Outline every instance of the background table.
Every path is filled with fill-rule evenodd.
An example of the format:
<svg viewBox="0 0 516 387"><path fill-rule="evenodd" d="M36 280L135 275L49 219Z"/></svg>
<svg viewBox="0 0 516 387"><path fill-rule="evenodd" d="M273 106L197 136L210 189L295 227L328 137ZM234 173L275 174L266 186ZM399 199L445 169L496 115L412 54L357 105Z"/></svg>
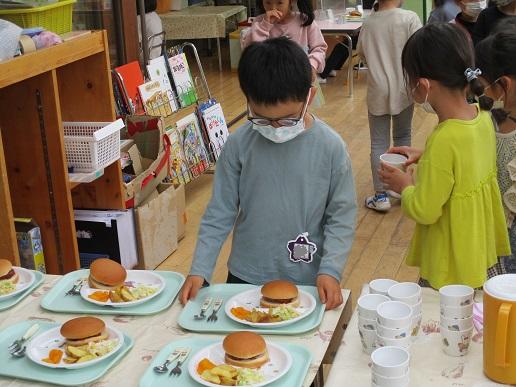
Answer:
<svg viewBox="0 0 516 387"><path fill-rule="evenodd" d="M135 345L119 364L113 368L102 378L91 385L96 387L119 386L138 386L140 379L153 359L165 345L174 340L200 335L182 330L177 323L178 317L182 310L182 306L176 300L171 308L161 313L150 316L100 316L106 323L115 327L126 333L135 340ZM351 299L349 290L343 290L344 303L340 308L325 313L322 323L317 329L299 336L267 336L273 341L286 341L308 347L314 356L303 386L308 387L317 375L322 363L327 364L332 361L343 334L343 329L351 316ZM63 322L77 316L66 314L57 314L44 310L39 306L42 298L61 277L46 275L43 285L16 306L0 313L0 329L4 329L12 324L25 320L41 320L53 322ZM0 376L0 385L4 387L25 386L40 386L44 384L20 380L13 380ZM210 335L201 335L210 338L219 338L222 336Z"/></svg>
<svg viewBox="0 0 516 387"><path fill-rule="evenodd" d="M353 66L353 51L351 35L358 34L362 25L362 21L354 22L356 21L351 22L337 23L333 21L327 20L318 20L316 22L324 36L325 35L333 35L340 36L344 37L347 41L347 46L349 55L347 60L348 64L348 88L349 96L352 97L353 95L354 82L352 74Z"/></svg>
<svg viewBox="0 0 516 387"><path fill-rule="evenodd" d="M226 20L234 18L237 23L247 19L247 10L245 6L239 5L231 5L229 6L196 6L188 7L180 11L172 11L167 13L159 14L162 21L164 31L168 40L185 39L205 39L216 38L219 64L219 70L222 71L222 65L220 45L220 38L226 37Z"/></svg>
<svg viewBox="0 0 516 387"><path fill-rule="evenodd" d="M439 331L439 317L440 313L438 292L430 289L423 289L423 317L422 328L411 348L410 386L425 387L455 387L459 386L476 387L485 387L504 386L493 382L486 378L483 373L483 356L482 333L474 334L468 355L461 357L452 357L445 354L441 347L441 337ZM357 326L358 314L355 310L329 374L326 386L331 387L342 387L342 380L346 380L346 385L357 387L371 386L370 356L363 353ZM477 300L481 302L481 298L477 296Z"/></svg>

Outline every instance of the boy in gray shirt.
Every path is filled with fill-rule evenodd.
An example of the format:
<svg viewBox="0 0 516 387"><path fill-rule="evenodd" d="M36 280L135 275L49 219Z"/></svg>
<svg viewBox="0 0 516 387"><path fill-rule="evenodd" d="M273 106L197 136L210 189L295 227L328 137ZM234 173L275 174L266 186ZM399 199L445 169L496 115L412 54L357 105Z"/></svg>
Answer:
<svg viewBox="0 0 516 387"><path fill-rule="evenodd" d="M233 243L228 265L229 271L228 282L260 284L276 279L287 279L297 284L316 285L321 300L329 310L342 304L340 280L351 247L355 229L356 202L351 163L344 142L334 130L306 111L316 91L311 82L311 66L305 52L295 43L283 37L252 44L243 51L239 66L240 86L248 101L248 122L230 135L218 161L211 200L203 217L190 273L183 287L180 299L183 304L195 296L205 281L210 280L221 248L229 233L233 230Z"/></svg>

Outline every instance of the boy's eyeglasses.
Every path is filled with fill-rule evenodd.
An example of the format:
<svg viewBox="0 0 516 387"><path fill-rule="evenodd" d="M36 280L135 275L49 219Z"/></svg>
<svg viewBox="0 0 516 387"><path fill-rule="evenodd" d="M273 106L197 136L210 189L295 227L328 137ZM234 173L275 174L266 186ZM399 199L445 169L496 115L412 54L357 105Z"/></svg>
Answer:
<svg viewBox="0 0 516 387"><path fill-rule="evenodd" d="M250 122L258 126L267 126L272 125L275 123L283 127L291 127L295 126L303 119L305 115L307 110L310 92L305 102L303 108L301 115L297 118L285 118L275 119L275 120L262 117L255 117L251 115L252 113L248 104L247 109L247 114L248 112L247 118Z"/></svg>

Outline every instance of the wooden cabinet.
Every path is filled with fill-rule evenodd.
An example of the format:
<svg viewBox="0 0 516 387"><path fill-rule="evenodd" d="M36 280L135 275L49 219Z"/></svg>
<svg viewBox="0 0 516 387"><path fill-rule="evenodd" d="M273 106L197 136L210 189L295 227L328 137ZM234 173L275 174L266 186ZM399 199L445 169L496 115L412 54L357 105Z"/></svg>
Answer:
<svg viewBox="0 0 516 387"><path fill-rule="evenodd" d="M0 130L2 142L0 142L0 257L10 259L14 264L19 265L13 216L34 218L41 229L47 273L63 274L80 268L73 213L73 208L124 209L119 161L106 168L103 176L92 183L78 185L69 183L65 152L62 121L111 121L115 120L106 33L98 31L76 38L58 45L0 63Z"/></svg>

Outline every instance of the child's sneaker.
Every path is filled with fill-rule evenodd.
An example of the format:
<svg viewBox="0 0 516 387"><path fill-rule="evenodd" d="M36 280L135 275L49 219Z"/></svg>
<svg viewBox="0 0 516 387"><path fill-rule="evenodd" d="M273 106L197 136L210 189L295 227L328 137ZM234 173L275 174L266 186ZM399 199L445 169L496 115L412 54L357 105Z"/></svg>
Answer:
<svg viewBox="0 0 516 387"><path fill-rule="evenodd" d="M336 77L337 75L337 71L335 70L331 70L329 73L329 77Z"/></svg>
<svg viewBox="0 0 516 387"><path fill-rule="evenodd" d="M390 201L387 194L385 193L377 193L373 196L367 197L365 201L365 205L369 208L380 212L385 212L389 210L390 210L391 206Z"/></svg>
<svg viewBox="0 0 516 387"><path fill-rule="evenodd" d="M318 83L321 84L325 84L327 83L327 79L325 78L323 78L318 75L317 78Z"/></svg>

